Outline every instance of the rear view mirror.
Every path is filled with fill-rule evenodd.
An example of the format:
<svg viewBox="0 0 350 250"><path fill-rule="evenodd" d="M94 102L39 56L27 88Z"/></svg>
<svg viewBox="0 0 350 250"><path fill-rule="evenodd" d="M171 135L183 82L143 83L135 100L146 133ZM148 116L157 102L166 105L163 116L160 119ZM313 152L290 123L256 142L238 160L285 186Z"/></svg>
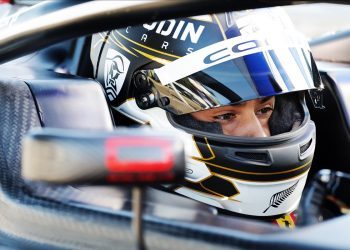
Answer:
<svg viewBox="0 0 350 250"><path fill-rule="evenodd" d="M183 145L181 141L163 132L161 133L146 129L121 129L117 131L105 132L82 131L45 128L32 131L24 138L22 158L22 174L25 179L36 181L41 181L59 184L130 184L134 185L172 182L183 178L185 162Z"/></svg>

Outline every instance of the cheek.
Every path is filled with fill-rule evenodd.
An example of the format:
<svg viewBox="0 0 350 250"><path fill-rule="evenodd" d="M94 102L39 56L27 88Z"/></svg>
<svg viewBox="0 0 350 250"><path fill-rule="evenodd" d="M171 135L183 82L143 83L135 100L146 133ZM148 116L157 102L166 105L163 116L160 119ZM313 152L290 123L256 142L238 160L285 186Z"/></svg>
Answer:
<svg viewBox="0 0 350 250"><path fill-rule="evenodd" d="M240 126L238 122L231 122L233 121L226 123L222 123L220 124L222 128L223 134L227 135L231 135L235 136L235 135L239 134L239 132L243 127L244 126Z"/></svg>
<svg viewBox="0 0 350 250"><path fill-rule="evenodd" d="M261 125L266 135L268 136L272 135L270 134L269 119L261 121L260 120L261 124Z"/></svg>
<svg viewBox="0 0 350 250"><path fill-rule="evenodd" d="M266 119L256 120L258 122L255 124L255 128L254 126L248 126L252 124L251 123L243 121L239 121L239 119L236 119L236 120L225 123L221 123L222 130L224 135L239 136L245 136L248 131L253 129L262 130L264 131L265 136L270 136L270 130L268 122L270 120Z"/></svg>
<svg viewBox="0 0 350 250"><path fill-rule="evenodd" d="M267 136L271 136L270 131L270 130L269 126L268 126L264 128L264 131Z"/></svg>

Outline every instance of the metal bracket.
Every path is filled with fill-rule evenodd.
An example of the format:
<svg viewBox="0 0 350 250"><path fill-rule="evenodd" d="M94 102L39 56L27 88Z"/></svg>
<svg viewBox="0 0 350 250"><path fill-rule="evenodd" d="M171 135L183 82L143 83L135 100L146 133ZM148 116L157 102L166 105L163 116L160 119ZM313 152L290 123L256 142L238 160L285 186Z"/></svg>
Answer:
<svg viewBox="0 0 350 250"><path fill-rule="evenodd" d="M319 88L321 89L313 89L309 90L309 94L313 104L315 108L320 109L325 109L323 97L323 89Z"/></svg>

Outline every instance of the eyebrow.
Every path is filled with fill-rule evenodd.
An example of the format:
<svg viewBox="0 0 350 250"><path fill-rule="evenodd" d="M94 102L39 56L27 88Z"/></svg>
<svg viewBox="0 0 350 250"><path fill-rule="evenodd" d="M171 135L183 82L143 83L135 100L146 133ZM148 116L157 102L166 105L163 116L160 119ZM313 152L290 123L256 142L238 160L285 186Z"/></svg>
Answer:
<svg viewBox="0 0 350 250"><path fill-rule="evenodd" d="M266 97L259 99L259 103L263 103L267 102L273 98L275 96L268 96L270 97ZM242 102L240 103L234 104L231 106L241 106L245 104L247 102Z"/></svg>
<svg viewBox="0 0 350 250"><path fill-rule="evenodd" d="M270 97L265 97L261 99L260 98L260 103L264 103L272 99L274 97L272 96L268 96Z"/></svg>

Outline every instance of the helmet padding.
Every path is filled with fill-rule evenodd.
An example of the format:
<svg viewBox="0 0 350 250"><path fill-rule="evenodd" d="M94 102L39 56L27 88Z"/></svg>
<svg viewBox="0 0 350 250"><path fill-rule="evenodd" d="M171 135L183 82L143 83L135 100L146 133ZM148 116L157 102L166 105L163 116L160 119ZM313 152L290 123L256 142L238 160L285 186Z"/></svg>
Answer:
<svg viewBox="0 0 350 250"><path fill-rule="evenodd" d="M304 116L300 102L300 98L297 94L291 93L293 94L287 94L279 96L276 96L274 110L270 118L269 123L270 132L271 136L276 135L283 133L289 132L293 129L298 127L302 122Z"/></svg>

